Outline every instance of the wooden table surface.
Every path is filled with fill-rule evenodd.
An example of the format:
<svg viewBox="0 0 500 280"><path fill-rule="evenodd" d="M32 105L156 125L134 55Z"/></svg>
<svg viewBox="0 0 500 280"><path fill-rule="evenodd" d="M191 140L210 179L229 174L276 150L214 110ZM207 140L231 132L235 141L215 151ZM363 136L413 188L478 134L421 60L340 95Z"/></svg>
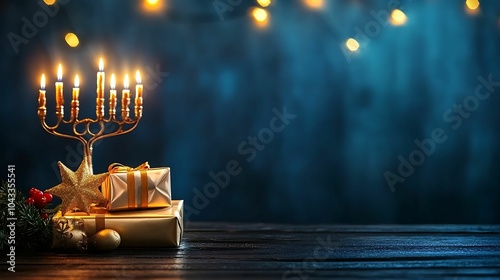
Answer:
<svg viewBox="0 0 500 280"><path fill-rule="evenodd" d="M105 253L62 253L50 252L29 256L16 256L16 274L7 271L5 264L0 279L201 279L282 279L383 278L426 278L442 279L481 278L500 279L500 226L462 225L425 225L409 226L397 225L363 226L334 225L304 226L262 224L194 223L187 224L181 248L148 248L120 249Z"/></svg>

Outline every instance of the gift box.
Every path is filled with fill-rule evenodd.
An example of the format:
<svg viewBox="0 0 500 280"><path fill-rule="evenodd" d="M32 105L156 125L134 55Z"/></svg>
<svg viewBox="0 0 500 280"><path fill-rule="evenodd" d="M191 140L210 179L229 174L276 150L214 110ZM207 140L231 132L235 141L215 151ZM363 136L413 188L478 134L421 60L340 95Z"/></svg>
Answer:
<svg viewBox="0 0 500 280"><path fill-rule="evenodd" d="M108 201L107 207L109 211L130 210L169 207L171 206L171 199L170 168L149 168L149 164L145 163L135 169L118 164L112 164L109 168L110 175L101 186L101 190L104 196Z"/></svg>
<svg viewBox="0 0 500 280"><path fill-rule="evenodd" d="M120 247L179 247L183 233L183 200L173 200L172 207L166 208L152 209L132 211L108 212L103 214L93 213L88 214L80 212L67 213L63 218L70 219L81 219L84 223L85 234L89 237L104 229L112 229L119 233L121 238L121 242ZM60 210L52 219L55 221L62 217Z"/></svg>

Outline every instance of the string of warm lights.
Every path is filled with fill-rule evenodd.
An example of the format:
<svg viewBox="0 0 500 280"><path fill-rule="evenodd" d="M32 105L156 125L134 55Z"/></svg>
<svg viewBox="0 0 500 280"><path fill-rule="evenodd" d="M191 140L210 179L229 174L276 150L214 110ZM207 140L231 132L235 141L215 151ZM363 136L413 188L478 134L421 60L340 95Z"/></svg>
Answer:
<svg viewBox="0 0 500 280"><path fill-rule="evenodd" d="M270 16L268 8L272 3L272 0L255 0L258 5L255 6L250 9L249 14L253 20L256 27L263 28L268 27ZM142 7L145 12L154 13L158 13L164 10L166 0L143 0L143 5ZM389 23L394 26L402 26L406 24L408 20L407 15L400 9L393 9L388 19ZM468 15L477 15L480 11L480 0L465 0L464 9ZM307 8L313 10L320 10L324 8L326 4L326 0L301 0L302 4ZM360 48L359 42L354 38L349 38L345 41L345 45L348 51L357 52ZM79 44L79 40L76 34L72 33L68 33L65 37L65 40L70 47L77 47ZM42 0L48 5L52 5L58 0ZM500 17L498 23L500 26Z"/></svg>
<svg viewBox="0 0 500 280"><path fill-rule="evenodd" d="M400 26L405 25L408 19L406 15L402 10L398 9L394 9L391 13L389 18L389 22L394 26ZM477 15L480 11L480 2L477 0L465 0L465 9L467 13L471 15ZM348 38L345 42L346 49L352 52L356 52L359 50L360 46L359 42L353 38ZM302 0L306 2L314 0L312 0ZM500 18L499 20L499 26L500 24Z"/></svg>

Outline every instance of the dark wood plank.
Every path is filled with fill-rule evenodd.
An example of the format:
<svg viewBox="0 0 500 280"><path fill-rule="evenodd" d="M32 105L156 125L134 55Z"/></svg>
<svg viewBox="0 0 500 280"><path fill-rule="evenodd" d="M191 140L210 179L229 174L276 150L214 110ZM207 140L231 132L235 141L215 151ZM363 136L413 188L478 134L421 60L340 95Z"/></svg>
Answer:
<svg viewBox="0 0 500 280"><path fill-rule="evenodd" d="M488 278L500 277L500 226L488 225L418 225L399 226L387 225L362 226L340 225L312 225L306 226L255 224L199 223L187 224L183 242L180 248L146 248L120 249L106 253L73 253L47 252L36 255L17 256L15 279L45 279L59 277L71 278L88 277L95 279L279 279L388 278ZM0 273L1 278L14 275L5 270Z"/></svg>

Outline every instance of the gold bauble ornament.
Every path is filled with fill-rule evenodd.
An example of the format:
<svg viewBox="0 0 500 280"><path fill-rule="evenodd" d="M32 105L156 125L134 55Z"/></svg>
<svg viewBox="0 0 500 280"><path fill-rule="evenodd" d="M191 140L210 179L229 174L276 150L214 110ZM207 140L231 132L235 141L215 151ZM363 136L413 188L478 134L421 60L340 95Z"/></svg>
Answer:
<svg viewBox="0 0 500 280"><path fill-rule="evenodd" d="M119 233L114 230L110 229L105 229L98 232L90 238L89 239L88 243L91 248L100 251L110 251L115 249L119 246L121 242L121 238L119 234Z"/></svg>
<svg viewBox="0 0 500 280"><path fill-rule="evenodd" d="M85 157L76 172L74 172L65 166L60 162L58 162L62 179L62 183L45 191L62 198L62 205L61 210L63 216L68 210L72 210L76 208L88 214L92 203L106 203L106 200L98 188L107 177L109 173L104 173L96 175L91 174L86 158Z"/></svg>
<svg viewBox="0 0 500 280"><path fill-rule="evenodd" d="M62 217L53 220L53 227L52 229L53 233L52 244L51 248L61 248L70 249L87 250L87 237L84 230L84 221L81 219L69 219Z"/></svg>
<svg viewBox="0 0 500 280"><path fill-rule="evenodd" d="M71 233L71 238L67 239L65 244L65 248L70 249L86 250L87 248L87 237L85 233L81 230L72 230Z"/></svg>

